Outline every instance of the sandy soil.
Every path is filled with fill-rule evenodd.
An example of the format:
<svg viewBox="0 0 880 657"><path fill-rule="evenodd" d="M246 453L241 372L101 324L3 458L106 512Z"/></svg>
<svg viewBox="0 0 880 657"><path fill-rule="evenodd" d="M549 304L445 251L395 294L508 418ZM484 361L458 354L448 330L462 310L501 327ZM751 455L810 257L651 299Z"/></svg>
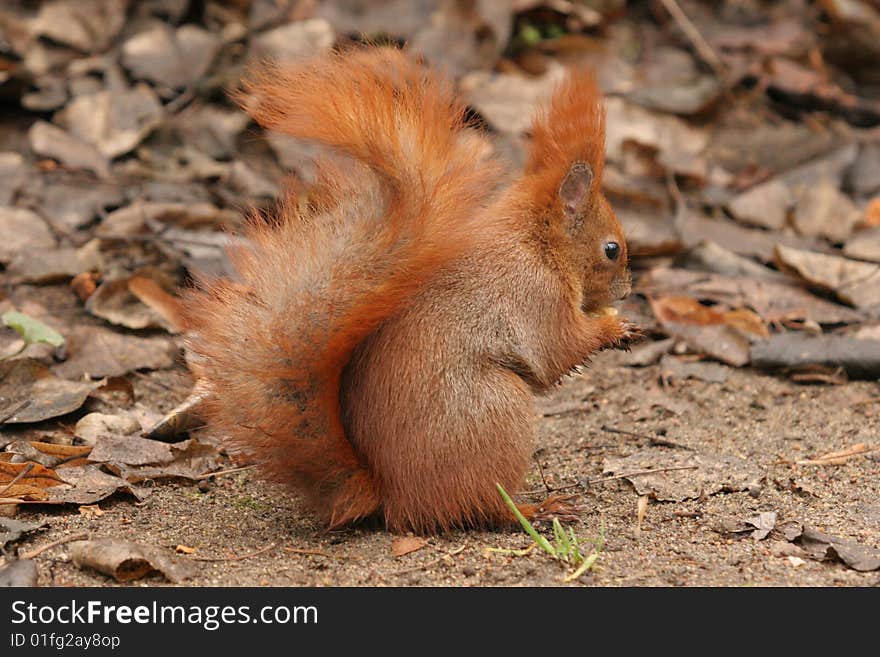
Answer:
<svg viewBox="0 0 880 657"><path fill-rule="evenodd" d="M841 386L805 386L748 371L732 371L724 384L689 380L658 387L659 365L638 369L625 366L622 353L605 353L586 372L566 382L541 407L556 414L541 419L529 489L543 490L538 463L553 488L602 477L603 462L649 448L652 437L681 446L656 449L737 456L758 465L764 476L748 491L713 494L679 502L649 502L640 531L637 526L638 495L631 482L619 479L568 489L578 494L584 513L574 529L586 545L604 531L604 547L593 570L569 585L628 586L871 586L880 584L880 572L859 573L838 562L812 560L776 532L761 541L723 529L726 519L744 520L766 511L777 512L777 525L794 520L871 547L880 546L880 453L873 452L838 466L797 466L793 462L859 443L876 444L880 430L880 400L877 383L856 382ZM351 586L560 586L571 570L534 549L524 557L486 552L488 548L524 549L532 542L523 531L461 532L429 539L426 547L400 557L392 556L392 535L381 529L365 527L327 534L288 492L261 482L252 471L221 476L204 484L160 484L142 505L117 496L100 504L103 516L83 516L74 511L23 511L19 519L48 521L50 528L18 544L25 550L72 533L88 532L92 537L116 537L173 549L180 544L196 550L182 559L218 558L223 560L199 562L193 585ZM112 585L110 578L74 567L63 544L39 555L40 585ZM140 381L148 384L181 374L165 372ZM154 574L138 584L163 585L168 582ZM641 438L607 432L608 426L641 434ZM161 386L146 385L139 393L156 395Z"/></svg>

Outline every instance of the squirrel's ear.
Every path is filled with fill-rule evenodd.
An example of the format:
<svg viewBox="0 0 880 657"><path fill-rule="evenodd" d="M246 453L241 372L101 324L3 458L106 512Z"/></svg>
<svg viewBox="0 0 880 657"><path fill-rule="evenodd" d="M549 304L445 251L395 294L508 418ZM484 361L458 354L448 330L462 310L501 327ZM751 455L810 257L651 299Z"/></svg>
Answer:
<svg viewBox="0 0 880 657"><path fill-rule="evenodd" d="M573 218L577 216L588 198L593 181L593 171L588 163L579 161L572 164L568 172L560 185L558 193L566 215Z"/></svg>

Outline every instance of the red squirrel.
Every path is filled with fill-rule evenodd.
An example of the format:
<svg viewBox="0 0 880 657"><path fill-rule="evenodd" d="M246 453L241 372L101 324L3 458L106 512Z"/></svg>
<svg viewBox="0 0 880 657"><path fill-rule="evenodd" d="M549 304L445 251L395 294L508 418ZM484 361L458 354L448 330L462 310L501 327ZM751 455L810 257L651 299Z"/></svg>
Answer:
<svg viewBox="0 0 880 657"><path fill-rule="evenodd" d="M204 281L187 296L189 342L210 393L203 410L209 427L235 452L260 461L267 476L293 484L331 529L376 516L392 531L421 533L509 524L514 517L497 491L496 482L511 492L521 488L530 462L534 429L533 394L546 391L600 349L617 346L629 336L630 325L609 306L630 292L624 232L600 189L604 158L604 113L600 94L590 73L572 69L545 106L535 115L525 170L508 186L485 138L467 125L466 108L448 78L419 64L399 49L371 47L324 55L291 65L266 65L246 81L241 102L261 126L331 148L348 159L318 162L318 179L305 197L289 191L270 221L250 221L246 244L230 252L240 281ZM520 505L525 516L534 518L554 510L553 500L548 506Z"/></svg>

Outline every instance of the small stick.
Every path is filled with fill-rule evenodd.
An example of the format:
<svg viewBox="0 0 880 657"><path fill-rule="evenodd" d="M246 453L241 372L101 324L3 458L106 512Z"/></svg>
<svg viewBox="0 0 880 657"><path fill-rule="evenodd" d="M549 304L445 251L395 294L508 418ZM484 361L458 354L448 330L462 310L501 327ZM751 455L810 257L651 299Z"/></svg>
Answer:
<svg viewBox="0 0 880 657"><path fill-rule="evenodd" d="M725 66L711 47L705 40L696 27L683 11L675 0L660 0L660 1L692 44L703 61L708 64L719 77L723 79L726 77L726 70Z"/></svg>
<svg viewBox="0 0 880 657"><path fill-rule="evenodd" d="M9 419L13 417L20 411L26 408L31 405L31 400L24 400L15 406L9 411L4 415L0 415L0 424L5 423Z"/></svg>
<svg viewBox="0 0 880 657"><path fill-rule="evenodd" d="M251 553L229 557L220 557L216 558L204 557L193 557L192 559L196 561L211 562L242 561L266 553L275 547L275 543L272 543L261 549Z"/></svg>
<svg viewBox="0 0 880 657"><path fill-rule="evenodd" d="M693 466L676 466L664 468L649 469L620 474L594 480L588 480L590 485L624 478L672 471L691 470L699 468L695 465Z"/></svg>
<svg viewBox="0 0 880 657"><path fill-rule="evenodd" d="M18 473L4 488L0 489L0 498L15 485L19 481L29 473L34 467L34 463L30 463Z"/></svg>
<svg viewBox="0 0 880 657"><path fill-rule="evenodd" d="M251 464L245 466L213 472L205 473L196 477L195 480L198 481L223 475L232 474L248 470L256 467L257 464Z"/></svg>
<svg viewBox="0 0 880 657"><path fill-rule="evenodd" d="M601 430L611 433L629 436L632 437L647 440L653 445L670 447L693 451L690 447L654 436L629 431L620 429L606 425L602 425Z"/></svg>
<svg viewBox="0 0 880 657"><path fill-rule="evenodd" d="M547 488L544 490L540 489L536 489L527 491L523 491L517 494L522 495L535 495L542 494L551 493L559 491L567 490L578 487L582 485L579 481L566 485L553 488Z"/></svg>
<svg viewBox="0 0 880 657"><path fill-rule="evenodd" d="M465 549L466 545L464 545L456 549L447 553L442 556L415 567L391 573L394 576L399 576L422 570L428 568L441 562L446 556L450 557L458 555Z"/></svg>
<svg viewBox="0 0 880 657"><path fill-rule="evenodd" d="M541 479L547 493L549 493L553 490L549 485L545 477L544 469L539 459L536 458L535 461L538 467Z"/></svg>
<svg viewBox="0 0 880 657"><path fill-rule="evenodd" d="M32 559L50 549L67 543L82 540L88 540L89 536L88 532L83 532L55 540L33 549L27 552L18 554L19 559Z"/></svg>
<svg viewBox="0 0 880 657"><path fill-rule="evenodd" d="M857 450L844 450L844 451L811 459L797 461L795 465L841 465L856 457L879 451L880 447Z"/></svg>

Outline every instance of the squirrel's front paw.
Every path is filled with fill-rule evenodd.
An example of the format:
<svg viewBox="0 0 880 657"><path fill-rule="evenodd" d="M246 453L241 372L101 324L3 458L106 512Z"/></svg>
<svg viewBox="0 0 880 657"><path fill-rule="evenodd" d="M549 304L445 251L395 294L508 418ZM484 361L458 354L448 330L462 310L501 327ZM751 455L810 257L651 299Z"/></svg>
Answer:
<svg viewBox="0 0 880 657"><path fill-rule="evenodd" d="M645 337L645 335L638 326L626 319L622 319L620 322L621 328L621 335L618 341L618 347L627 348L632 345L642 341Z"/></svg>
<svg viewBox="0 0 880 657"><path fill-rule="evenodd" d="M578 521L583 511L583 507L575 503L576 495L552 495L539 504L522 505L519 508L528 519L536 522L558 520L565 523Z"/></svg>

